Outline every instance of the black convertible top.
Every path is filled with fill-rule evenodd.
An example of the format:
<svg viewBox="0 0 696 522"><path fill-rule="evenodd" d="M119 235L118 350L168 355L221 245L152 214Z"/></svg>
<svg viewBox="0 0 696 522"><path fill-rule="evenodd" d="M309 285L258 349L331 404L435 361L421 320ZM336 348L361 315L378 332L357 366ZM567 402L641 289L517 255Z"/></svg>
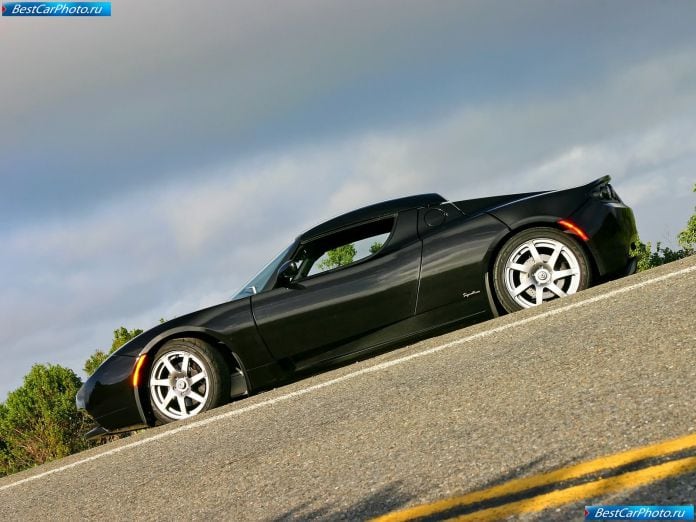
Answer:
<svg viewBox="0 0 696 522"><path fill-rule="evenodd" d="M335 217L308 230L299 237L300 241L308 240L345 227L358 223L397 213L401 211L416 208L439 204L446 201L441 195L434 193L428 193L400 198L382 202L367 206Z"/></svg>

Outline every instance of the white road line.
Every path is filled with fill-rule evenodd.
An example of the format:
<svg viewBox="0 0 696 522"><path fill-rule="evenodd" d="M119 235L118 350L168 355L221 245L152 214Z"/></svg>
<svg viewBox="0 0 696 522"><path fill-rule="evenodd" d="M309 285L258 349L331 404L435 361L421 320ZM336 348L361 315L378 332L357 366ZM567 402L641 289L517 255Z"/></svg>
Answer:
<svg viewBox="0 0 696 522"><path fill-rule="evenodd" d="M691 272L696 271L696 265L624 287L584 300L503 325L434 347L426 350L349 373L340 377L274 398L197 421L103 452L48 471L37 474L0 487L2 491L57 473L79 466L86 463L130 449L175 435L182 432L202 427L221 420L240 415L263 407L270 406L367 374L377 372L415 359L433 354L449 348L480 339L512 328L516 328L529 323L614 297L621 294Z"/></svg>

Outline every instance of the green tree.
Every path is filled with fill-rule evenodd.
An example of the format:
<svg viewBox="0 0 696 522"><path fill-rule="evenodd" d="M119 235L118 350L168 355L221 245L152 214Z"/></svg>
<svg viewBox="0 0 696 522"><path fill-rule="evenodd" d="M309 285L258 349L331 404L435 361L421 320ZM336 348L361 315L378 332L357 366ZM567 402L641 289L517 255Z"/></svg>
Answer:
<svg viewBox="0 0 696 522"><path fill-rule="evenodd" d="M668 247L662 247L660 241L653 252L651 242L645 243L639 242L638 248L634 254L638 259L637 270L641 271L658 266L687 257L696 253L696 207L695 211L690 218L685 229L680 232L677 237L680 245L682 248L678 250L673 250ZM694 192L696 192L696 185L694 185Z"/></svg>
<svg viewBox="0 0 696 522"><path fill-rule="evenodd" d="M318 268L323 271L346 265L352 263L357 252L353 244L352 243L332 249L326 252L326 257L319 263Z"/></svg>
<svg viewBox="0 0 696 522"><path fill-rule="evenodd" d="M90 444L82 436L91 424L85 413L76 409L75 396L82 383L79 377L70 369L57 365L36 364L24 378L23 385L9 394L5 403L0 404L0 476L6 475L86 449Z"/></svg>
<svg viewBox="0 0 696 522"><path fill-rule="evenodd" d="M86 361L83 368L86 374L91 376L110 354L114 352L126 343L144 331L140 329L136 329L128 330L122 326L113 332L114 337L113 338L112 345L108 353L100 349L96 350Z"/></svg>
<svg viewBox="0 0 696 522"><path fill-rule="evenodd" d="M375 254L376 253L383 247L383 243L376 241L370 246L369 250L371 254Z"/></svg>
<svg viewBox="0 0 696 522"><path fill-rule="evenodd" d="M692 254L696 251L696 206L694 212L690 218L685 229L678 234L678 241L684 250ZM696 193L696 185L695 183L693 190Z"/></svg>

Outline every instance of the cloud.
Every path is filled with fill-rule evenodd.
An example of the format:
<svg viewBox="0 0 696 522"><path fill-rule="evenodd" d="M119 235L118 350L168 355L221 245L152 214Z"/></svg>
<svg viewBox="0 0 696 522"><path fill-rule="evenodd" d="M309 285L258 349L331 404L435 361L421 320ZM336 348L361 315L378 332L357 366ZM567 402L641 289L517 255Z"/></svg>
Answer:
<svg viewBox="0 0 696 522"><path fill-rule="evenodd" d="M581 184L610 173L619 191L635 209L644 224L643 236L662 239L661 224L649 219L648 204L657 200L664 206L673 206L675 223L693 206L689 202L693 168L696 162L696 66L692 59L693 49L689 48L628 67L595 83L592 88L522 103L481 104L474 106L463 104L444 118L420 123L393 133L374 134L364 139L349 161L352 172L332 196L334 206L343 201L368 201L370 194L376 198L411 192L436 190L453 199L482 196L503 192L561 188ZM661 100L646 108L646 100Z"/></svg>
<svg viewBox="0 0 696 522"><path fill-rule="evenodd" d="M7 52L0 53L0 70L4 70L0 158L3 186L0 196L0 228L92 210L111 198L135 190L160 186L203 166L207 170L271 149L290 147L318 137L344 139L372 127L383 130L442 115L458 104L528 104L530 96L556 97L591 85L610 71L693 42L693 6L638 2L631 11L618 4L469 1L418 2L358 1L343 3L302 0L270 6L264 2L212 0L194 10L171 2L122 0L114 9L114 17L102 20L6 20L0 39ZM572 135L601 121L610 134L614 122L611 105L595 111L597 101L588 97L586 117L566 122L564 132ZM642 99L644 89L665 93L656 74L649 83L631 82L622 95ZM486 150L487 134L460 135L460 139L487 153L487 163L504 151ZM666 95L658 103L644 104L632 117L661 111L672 103ZM506 135L503 121L492 131ZM529 147L531 155L544 149ZM547 130L559 128L555 122Z"/></svg>

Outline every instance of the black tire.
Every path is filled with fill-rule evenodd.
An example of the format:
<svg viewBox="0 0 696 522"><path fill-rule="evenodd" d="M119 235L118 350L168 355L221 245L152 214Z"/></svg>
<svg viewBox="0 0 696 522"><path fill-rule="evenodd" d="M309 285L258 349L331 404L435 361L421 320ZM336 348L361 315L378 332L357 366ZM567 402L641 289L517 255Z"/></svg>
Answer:
<svg viewBox="0 0 696 522"><path fill-rule="evenodd" d="M222 354L208 343L194 338L181 338L168 341L159 349L153 358L146 386L153 414L160 423L168 423L211 410L228 402L230 397L230 370ZM167 402L170 393L175 394ZM185 372L183 365L186 360Z"/></svg>
<svg viewBox="0 0 696 522"><path fill-rule="evenodd" d="M541 304L539 299L545 302L589 288L591 281L591 266L585 251L574 236L554 228L546 227L536 227L521 231L505 242L496 258L493 270L493 279L496 296L503 307L509 313ZM551 259L557 249L556 259ZM554 266L549 265L549 261L554 262Z"/></svg>

